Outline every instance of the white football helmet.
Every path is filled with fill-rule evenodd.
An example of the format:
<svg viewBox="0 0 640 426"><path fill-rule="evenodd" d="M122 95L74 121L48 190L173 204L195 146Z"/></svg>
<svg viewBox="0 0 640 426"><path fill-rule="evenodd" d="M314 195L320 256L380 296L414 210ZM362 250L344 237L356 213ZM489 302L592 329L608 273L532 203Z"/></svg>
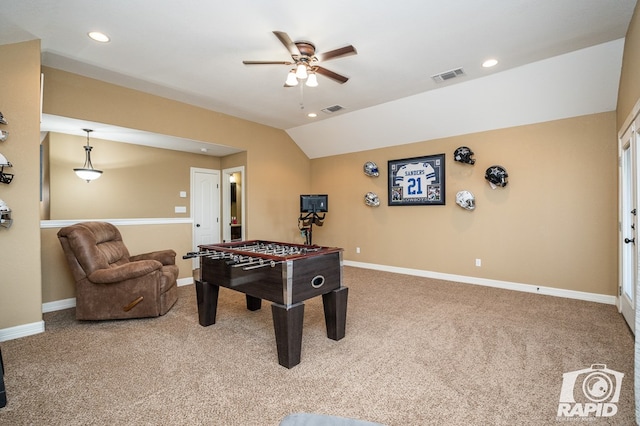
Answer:
<svg viewBox="0 0 640 426"><path fill-rule="evenodd" d="M4 172L4 167L12 167L12 164L8 161L4 155L0 154L0 183L3 183L7 184L11 183L11 182L13 178L13 174L7 173Z"/></svg>
<svg viewBox="0 0 640 426"><path fill-rule="evenodd" d="M369 161L365 163L363 167L365 175L374 177L378 177L379 175L379 171L378 167L375 162Z"/></svg>
<svg viewBox="0 0 640 426"><path fill-rule="evenodd" d="M376 193L371 192L369 192L365 194L364 200L366 205L372 207L378 207L380 204L379 198Z"/></svg>
<svg viewBox="0 0 640 426"><path fill-rule="evenodd" d="M0 142L3 142L7 140L9 133L9 132L4 130L0 130Z"/></svg>
<svg viewBox="0 0 640 426"><path fill-rule="evenodd" d="M7 205L1 198L0 200L0 227L9 228L13 222L11 218L11 210Z"/></svg>
<svg viewBox="0 0 640 426"><path fill-rule="evenodd" d="M471 192L466 190L461 190L456 195L456 203L463 208L467 210L475 210L475 197Z"/></svg>

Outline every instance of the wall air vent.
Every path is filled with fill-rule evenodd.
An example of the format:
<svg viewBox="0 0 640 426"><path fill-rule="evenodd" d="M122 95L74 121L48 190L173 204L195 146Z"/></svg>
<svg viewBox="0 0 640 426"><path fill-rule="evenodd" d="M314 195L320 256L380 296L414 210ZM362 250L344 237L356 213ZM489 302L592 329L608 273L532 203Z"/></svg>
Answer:
<svg viewBox="0 0 640 426"><path fill-rule="evenodd" d="M322 111L328 114L330 114L341 110L345 108L344 107L340 105L335 105L322 109Z"/></svg>
<svg viewBox="0 0 640 426"><path fill-rule="evenodd" d="M435 81L439 83L450 80L454 78L460 77L465 75L465 74L462 68L459 68L441 73L434 75L431 76Z"/></svg>

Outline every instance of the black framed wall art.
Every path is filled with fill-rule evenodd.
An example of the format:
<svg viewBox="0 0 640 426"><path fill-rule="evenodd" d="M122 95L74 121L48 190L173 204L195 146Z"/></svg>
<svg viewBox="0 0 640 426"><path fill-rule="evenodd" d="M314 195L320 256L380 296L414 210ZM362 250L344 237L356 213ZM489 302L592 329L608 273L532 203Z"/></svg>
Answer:
<svg viewBox="0 0 640 426"><path fill-rule="evenodd" d="M392 206L421 205L445 205L445 154L433 155L388 161L388 205Z"/></svg>

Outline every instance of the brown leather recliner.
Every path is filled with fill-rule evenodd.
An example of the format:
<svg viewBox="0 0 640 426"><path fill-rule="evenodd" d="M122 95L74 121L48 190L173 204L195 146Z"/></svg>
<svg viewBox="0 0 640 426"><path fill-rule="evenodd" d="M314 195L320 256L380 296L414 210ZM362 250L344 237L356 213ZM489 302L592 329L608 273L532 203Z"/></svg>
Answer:
<svg viewBox="0 0 640 426"><path fill-rule="evenodd" d="M119 231L114 225L104 222L82 222L60 229L57 234L76 283L76 318L80 320L101 320L152 317L163 315L177 302L177 279L179 270L175 262L176 251L172 250L163 250L134 256L130 256Z"/></svg>

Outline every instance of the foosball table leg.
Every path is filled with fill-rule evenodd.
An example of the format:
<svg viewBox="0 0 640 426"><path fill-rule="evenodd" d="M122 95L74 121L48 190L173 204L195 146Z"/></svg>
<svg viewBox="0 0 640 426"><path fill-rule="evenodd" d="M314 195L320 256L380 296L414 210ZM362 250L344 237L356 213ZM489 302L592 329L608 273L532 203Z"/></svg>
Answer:
<svg viewBox="0 0 640 426"><path fill-rule="evenodd" d="M251 311L261 310L261 303L262 299L251 296L247 294L246 297L246 301L247 309Z"/></svg>
<svg viewBox="0 0 640 426"><path fill-rule="evenodd" d="M283 305L272 303L272 312L275 334L278 357L279 364L287 368L291 368L300 363L301 357L302 337L302 333L304 313L304 303L298 303L288 307Z"/></svg>
<svg viewBox="0 0 640 426"><path fill-rule="evenodd" d="M219 286L198 280L196 280L196 291L199 322L200 326L208 326L215 323L219 290Z"/></svg>
<svg viewBox="0 0 640 426"><path fill-rule="evenodd" d="M333 340L340 340L345 336L346 328L346 319L348 292L348 287L341 287L337 289L322 295L327 333L327 337Z"/></svg>

